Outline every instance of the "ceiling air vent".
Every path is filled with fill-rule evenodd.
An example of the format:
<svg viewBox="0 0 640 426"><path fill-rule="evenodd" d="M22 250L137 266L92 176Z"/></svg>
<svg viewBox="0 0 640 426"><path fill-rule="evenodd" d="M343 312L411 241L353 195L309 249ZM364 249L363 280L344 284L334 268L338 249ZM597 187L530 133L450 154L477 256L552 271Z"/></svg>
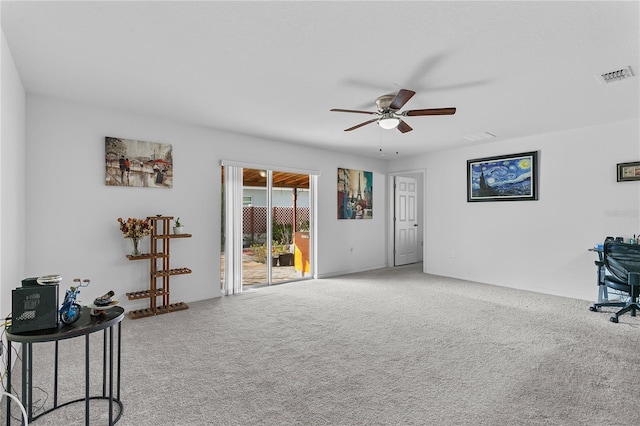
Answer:
<svg viewBox="0 0 640 426"><path fill-rule="evenodd" d="M600 74L598 78L601 82L608 83L616 82L617 81L621 81L625 79L633 76L633 74L630 67L624 67L624 68Z"/></svg>
<svg viewBox="0 0 640 426"><path fill-rule="evenodd" d="M479 141L494 138L497 136L493 134L488 132L483 132L481 133L480 133L469 135L462 137L464 140L472 142L475 141Z"/></svg>

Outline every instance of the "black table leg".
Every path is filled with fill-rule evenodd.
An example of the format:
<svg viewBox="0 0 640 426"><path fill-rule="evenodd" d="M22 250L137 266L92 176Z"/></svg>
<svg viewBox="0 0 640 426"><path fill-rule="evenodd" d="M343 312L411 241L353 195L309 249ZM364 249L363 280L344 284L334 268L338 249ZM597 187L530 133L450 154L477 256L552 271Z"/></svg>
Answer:
<svg viewBox="0 0 640 426"><path fill-rule="evenodd" d="M11 385L11 380L12 376L11 371L12 371L11 367L12 363L12 341L8 340L7 343L8 348L7 361L7 365L9 366L7 370L7 392L10 393L12 392ZM10 406L11 398L7 397L7 426L10 426L11 414L11 408Z"/></svg>
<svg viewBox="0 0 640 426"><path fill-rule="evenodd" d="M89 351L89 343L90 337L88 333L85 336L85 425L89 426L89 412L90 392L89 388L90 384L89 377L89 360L90 356Z"/></svg>
<svg viewBox="0 0 640 426"><path fill-rule="evenodd" d="M57 408L58 404L58 376L59 354L59 345L58 347L59 342L57 340L55 343L54 370L54 394L53 405L54 409Z"/></svg>
<svg viewBox="0 0 640 426"><path fill-rule="evenodd" d="M27 402L22 404L28 407L28 421L32 423L33 417L33 411L32 400L33 392L32 370L33 372L32 357L33 354L32 349L32 343L27 343L27 362L23 362L23 371L25 364L28 364L28 371L27 375L28 375L27 395L27 399L22 400ZM23 396L24 394L24 388L23 390ZM22 351L24 352L24 347ZM24 353L23 357L24 359Z"/></svg>
<svg viewBox="0 0 640 426"><path fill-rule="evenodd" d="M106 378L107 360L106 356L107 352L107 330L106 328L103 332L103 371L102 392L102 396L106 398Z"/></svg>
<svg viewBox="0 0 640 426"><path fill-rule="evenodd" d="M113 327L110 327L109 330L109 425L112 426L113 424Z"/></svg>
<svg viewBox="0 0 640 426"><path fill-rule="evenodd" d="M117 361L118 365L117 370L117 398L119 402L121 399L120 395L121 373L121 323L118 323L118 338Z"/></svg>

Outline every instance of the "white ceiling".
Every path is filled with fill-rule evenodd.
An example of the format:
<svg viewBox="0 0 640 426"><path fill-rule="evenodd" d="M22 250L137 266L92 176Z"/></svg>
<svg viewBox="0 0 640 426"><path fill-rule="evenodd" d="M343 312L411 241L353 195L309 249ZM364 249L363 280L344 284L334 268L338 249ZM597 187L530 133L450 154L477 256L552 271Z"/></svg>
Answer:
<svg viewBox="0 0 640 426"><path fill-rule="evenodd" d="M212 2L23 2L1 1L2 26L27 92L279 140L377 157L380 148L392 158L479 143L466 141L463 137L488 131L501 140L639 117L639 2L537 1L405 2ZM406 117L414 131L381 130L375 123L347 133L342 130L372 118L367 115L329 112L331 108L375 110L374 100L380 95L397 92L401 87L418 92L403 109L458 107L454 116ZM630 66L636 77L608 85L597 81L597 74Z"/></svg>

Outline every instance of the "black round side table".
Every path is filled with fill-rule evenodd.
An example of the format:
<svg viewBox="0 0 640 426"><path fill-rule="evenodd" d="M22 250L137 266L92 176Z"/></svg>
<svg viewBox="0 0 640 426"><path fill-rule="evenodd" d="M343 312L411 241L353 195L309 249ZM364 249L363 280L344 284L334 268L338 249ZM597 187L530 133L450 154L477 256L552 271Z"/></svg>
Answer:
<svg viewBox="0 0 640 426"><path fill-rule="evenodd" d="M7 331L8 355L7 392L11 393L11 358L13 342L22 344L22 389L21 401L27 412L29 424L36 419L64 406L82 401L85 401L85 424L89 426L89 419L90 399L105 399L109 401L109 425L113 425L122 417L123 405L120 399L121 365L121 322L124 317L124 309L116 306L105 311L100 316L90 316L91 309L87 307L82 308L80 318L74 323L69 325L59 324L57 328L12 334L10 326ZM59 404L58 403L58 345L60 341L85 335L85 397ZM32 366L33 344L42 342L55 342L54 378L53 407L34 417L32 409L32 384L33 370ZM97 396L89 396L90 334L103 330L103 365L102 394ZM114 395L114 328L117 324L116 382ZM7 397L7 426L10 426L11 419L10 408L10 399ZM114 402L120 409L114 418Z"/></svg>

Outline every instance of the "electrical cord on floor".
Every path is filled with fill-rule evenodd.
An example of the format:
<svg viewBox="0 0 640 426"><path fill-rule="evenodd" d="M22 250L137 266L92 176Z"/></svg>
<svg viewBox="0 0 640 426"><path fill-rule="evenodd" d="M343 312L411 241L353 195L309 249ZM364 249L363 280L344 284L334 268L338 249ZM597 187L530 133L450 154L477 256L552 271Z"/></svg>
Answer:
<svg viewBox="0 0 640 426"><path fill-rule="evenodd" d="M0 341L1 339L0 347L3 354L4 354L7 347L4 343L4 336L6 332L6 327L11 324L10 315L5 322L0 325L2 327L2 331L0 334ZM2 385L3 390L6 391L4 379L8 373L8 368L9 368L6 364L2 370L2 373L0 378ZM20 355L19 349L12 345L11 348L15 355L15 359L22 361L22 357Z"/></svg>
<svg viewBox="0 0 640 426"><path fill-rule="evenodd" d="M36 399L33 401L32 405L33 413L36 414L41 411L45 411L45 406L48 400L49 394L42 388L37 386L33 386L32 390L38 390L44 394L44 398Z"/></svg>
<svg viewBox="0 0 640 426"><path fill-rule="evenodd" d="M7 326L11 324L11 314L5 318L5 320L0 326L2 330L0 334L0 355L4 355L7 348L4 342L5 335ZM4 379L8 372L8 366L4 362L4 358L0 357L2 360L4 368L2 369L2 373L0 377L0 381L2 385L3 390L6 391Z"/></svg>
<svg viewBox="0 0 640 426"><path fill-rule="evenodd" d="M22 414L22 420L25 426L29 425L28 424L28 417L25 408L17 397L7 392L3 392L2 394L14 400L16 404L18 404L21 410ZM21 419L17 418L16 418L12 416L12 418L19 420Z"/></svg>
<svg viewBox="0 0 640 426"><path fill-rule="evenodd" d="M33 386L31 391L36 390L41 391L44 396L40 398L33 401L31 406L34 414L37 414L38 412L45 411L45 407L49 397L49 394L42 388L38 386ZM23 408L21 403L17 396L10 394L4 388L3 395L8 395L18 403ZM20 421L20 418L16 417L12 415L12 419Z"/></svg>
<svg viewBox="0 0 640 426"><path fill-rule="evenodd" d="M18 397L8 392L5 386L5 378L8 373L9 366L5 365L0 376L0 382L2 383L3 395L7 396L7 398L12 398L19 406L22 412L22 419L13 415L11 416L13 420L22 421L27 425L28 421L25 409ZM0 333L0 353L4 354L8 347L4 342L5 335L7 327L11 325L11 313L6 317L4 322L0 324L2 330ZM44 394L44 398L37 399L32 404L34 412L43 411L49 396L45 390L36 386L32 388L40 391ZM15 359L23 362L18 348L12 345L11 348L15 355Z"/></svg>
<svg viewBox="0 0 640 426"><path fill-rule="evenodd" d="M32 403L32 410L34 415L36 415L40 412L44 412L46 407L45 406L48 400L49 394L42 388L38 386L34 386L31 390L38 390L44 394L44 398L35 399ZM24 408L19 399L16 395L10 394L5 389L1 394L9 396L13 399L20 405L21 409ZM20 421L21 419L13 415L12 414L12 419Z"/></svg>

